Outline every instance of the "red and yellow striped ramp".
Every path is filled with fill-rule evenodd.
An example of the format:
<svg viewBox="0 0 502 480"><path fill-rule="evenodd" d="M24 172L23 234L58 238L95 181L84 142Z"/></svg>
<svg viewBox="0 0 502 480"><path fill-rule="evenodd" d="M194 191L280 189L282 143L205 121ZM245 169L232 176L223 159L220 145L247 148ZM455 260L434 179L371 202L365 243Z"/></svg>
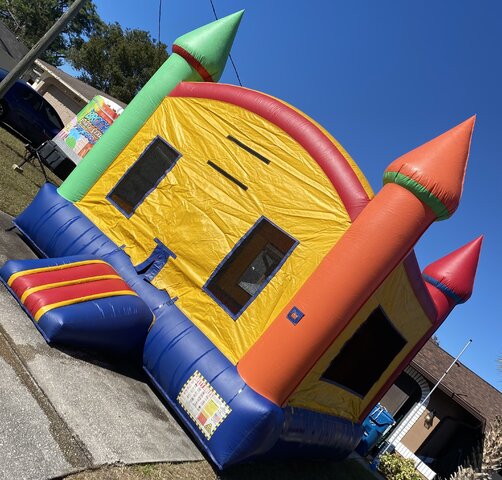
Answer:
<svg viewBox="0 0 502 480"><path fill-rule="evenodd" d="M144 339L153 318L153 314L146 305L114 269L111 265L101 259L78 256L54 259L32 260L12 260L6 263L0 272L3 281L33 320L47 341L94 348L118 349L119 351L130 350L133 346L140 347L138 339Z"/></svg>

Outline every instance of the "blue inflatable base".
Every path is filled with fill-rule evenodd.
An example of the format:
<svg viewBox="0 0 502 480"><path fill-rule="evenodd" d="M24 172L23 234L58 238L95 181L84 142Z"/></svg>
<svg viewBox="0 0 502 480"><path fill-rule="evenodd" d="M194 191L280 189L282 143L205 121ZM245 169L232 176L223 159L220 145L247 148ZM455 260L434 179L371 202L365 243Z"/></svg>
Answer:
<svg viewBox="0 0 502 480"><path fill-rule="evenodd" d="M234 366L176 305L168 293L157 289L132 264L129 257L72 204L58 195L54 186L46 183L32 203L15 221L16 226L45 256L54 257L73 255L93 255L110 263L114 268L145 302L156 317L156 321L147 335L143 353L144 369L154 385L181 419L197 442L220 470L231 465L259 459L316 458L342 459L355 449L362 435L361 426L341 418L303 409L277 406L251 389L243 380ZM212 395L226 413L206 431L190 412L190 401L183 397L184 388L194 384L194 378L200 379L206 394ZM198 407L194 397L192 408Z"/></svg>

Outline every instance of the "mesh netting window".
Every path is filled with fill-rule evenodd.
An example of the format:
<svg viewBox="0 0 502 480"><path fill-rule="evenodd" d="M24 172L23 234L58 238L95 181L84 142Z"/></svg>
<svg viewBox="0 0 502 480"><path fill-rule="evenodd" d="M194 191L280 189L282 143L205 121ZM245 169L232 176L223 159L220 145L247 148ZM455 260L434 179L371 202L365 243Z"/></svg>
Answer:
<svg viewBox="0 0 502 480"><path fill-rule="evenodd" d="M265 218L261 218L236 246L217 268L203 289L218 302L227 313L235 320L263 289L279 269L298 242Z"/></svg>
<svg viewBox="0 0 502 480"><path fill-rule="evenodd" d="M137 208L143 201L149 193L153 190L181 156L173 147L160 137L156 137L143 152L139 158L125 174L110 193L107 197L127 216L131 216Z"/></svg>
<svg viewBox="0 0 502 480"><path fill-rule="evenodd" d="M321 380L332 382L357 394L364 397L389 366L406 344L405 340L388 319L381 307L377 307L368 318L345 344L322 376Z"/></svg>

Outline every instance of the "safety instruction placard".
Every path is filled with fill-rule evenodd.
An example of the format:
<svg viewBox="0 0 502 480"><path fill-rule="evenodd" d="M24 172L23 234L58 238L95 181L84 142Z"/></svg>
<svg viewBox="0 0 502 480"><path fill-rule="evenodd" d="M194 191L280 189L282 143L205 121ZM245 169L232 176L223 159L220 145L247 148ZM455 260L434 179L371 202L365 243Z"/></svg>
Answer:
<svg viewBox="0 0 502 480"><path fill-rule="evenodd" d="M209 440L219 426L231 412L231 409L198 370L186 382L178 395L177 400L182 407L189 415L208 440Z"/></svg>

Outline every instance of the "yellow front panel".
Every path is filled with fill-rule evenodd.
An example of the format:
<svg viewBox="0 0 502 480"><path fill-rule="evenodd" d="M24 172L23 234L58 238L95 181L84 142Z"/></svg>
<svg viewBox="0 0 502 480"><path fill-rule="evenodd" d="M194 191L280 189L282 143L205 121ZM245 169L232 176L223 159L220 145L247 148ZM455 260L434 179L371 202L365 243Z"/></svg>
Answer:
<svg viewBox="0 0 502 480"><path fill-rule="evenodd" d="M91 190L77 205L96 225L118 245L126 244L125 250L135 265L143 262L155 248L154 237L158 238L178 256L175 260L171 258L153 282L156 287L167 290L172 297L178 296L177 305L233 363L237 362L287 303L349 226L350 219L337 193L318 165L300 145L272 123L242 108L214 100L168 97ZM202 288L218 265L262 215L300 242L292 254L269 283L235 322ZM183 155L156 189L150 193L129 220L105 198L157 134L167 141ZM271 163L267 165L227 139L227 135L233 136L269 159ZM246 192L206 164L209 159L248 187Z"/></svg>
<svg viewBox="0 0 502 480"><path fill-rule="evenodd" d="M289 400L289 405L311 409L320 412L340 416L356 422L364 410L387 381L390 376L431 326L430 321L425 314L411 287L404 267L400 264L365 304L350 323L320 359L296 390ZM366 395L362 398L346 389L320 379L332 361L361 325L378 306L382 307L389 319L407 343ZM361 351L361 356L353 361L364 362L370 362L374 359L365 356ZM381 345L381 349L385 349L386 345Z"/></svg>

